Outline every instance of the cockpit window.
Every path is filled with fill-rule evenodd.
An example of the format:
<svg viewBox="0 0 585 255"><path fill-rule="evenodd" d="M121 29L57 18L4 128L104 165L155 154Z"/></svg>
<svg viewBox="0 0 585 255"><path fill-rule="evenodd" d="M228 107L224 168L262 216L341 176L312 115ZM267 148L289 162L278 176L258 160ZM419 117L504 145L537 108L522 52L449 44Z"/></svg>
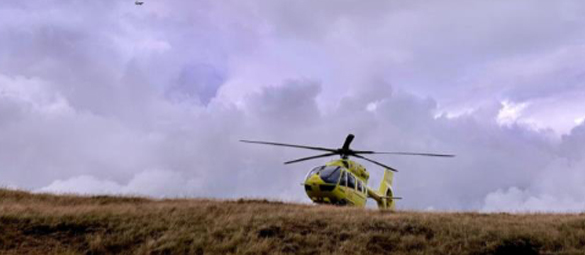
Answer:
<svg viewBox="0 0 585 255"><path fill-rule="evenodd" d="M327 166L318 166L320 167L316 167L310 171L307 175L306 179L310 178L312 176L317 173L321 170L325 168Z"/></svg>
<svg viewBox="0 0 585 255"><path fill-rule="evenodd" d="M342 172L340 167L338 166L320 166L311 170L307 175L306 179L308 179L312 176L316 174L318 174L323 181L327 183L333 184L337 184L340 178Z"/></svg>
<svg viewBox="0 0 585 255"><path fill-rule="evenodd" d="M335 184L339 181L341 173L340 168L341 167L335 166L326 166L326 167L319 171L321 179L326 183Z"/></svg>

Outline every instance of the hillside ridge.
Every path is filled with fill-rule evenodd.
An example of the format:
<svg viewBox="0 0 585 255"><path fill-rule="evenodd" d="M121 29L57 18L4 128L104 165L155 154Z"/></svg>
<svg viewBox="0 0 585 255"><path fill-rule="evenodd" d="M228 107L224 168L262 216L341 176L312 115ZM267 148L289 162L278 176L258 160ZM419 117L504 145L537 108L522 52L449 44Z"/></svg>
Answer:
<svg viewBox="0 0 585 255"><path fill-rule="evenodd" d="M266 200L152 199L140 197L55 195L0 189L0 253L5 254L245 254L581 254L585 253L585 214L559 214L455 213L398 211L394 212L355 208L293 204Z"/></svg>

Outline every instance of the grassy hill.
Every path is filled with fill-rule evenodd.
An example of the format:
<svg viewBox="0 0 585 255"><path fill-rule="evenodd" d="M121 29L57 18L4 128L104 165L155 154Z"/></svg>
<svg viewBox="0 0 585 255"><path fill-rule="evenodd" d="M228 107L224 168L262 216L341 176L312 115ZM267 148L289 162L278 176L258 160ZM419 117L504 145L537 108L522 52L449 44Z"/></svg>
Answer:
<svg viewBox="0 0 585 255"><path fill-rule="evenodd" d="M146 198L97 196L87 197L38 194L0 189L0 254L92 254L116 253L135 254L376 254L585 254L585 214L510 214L391 212L351 208L290 204L257 200L222 201L196 199L151 200Z"/></svg>

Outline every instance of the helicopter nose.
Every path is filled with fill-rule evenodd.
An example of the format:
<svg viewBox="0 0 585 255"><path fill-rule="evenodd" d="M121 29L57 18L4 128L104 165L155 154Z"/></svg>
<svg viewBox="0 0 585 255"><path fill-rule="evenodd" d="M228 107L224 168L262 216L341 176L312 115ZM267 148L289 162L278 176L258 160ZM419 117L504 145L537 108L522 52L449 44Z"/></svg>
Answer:
<svg viewBox="0 0 585 255"><path fill-rule="evenodd" d="M305 181L305 191L309 192L314 191L316 191L319 186L319 175L315 174L312 175L308 177Z"/></svg>
<svg viewBox="0 0 585 255"><path fill-rule="evenodd" d="M306 188L307 186L312 188L312 190L315 190L320 183L322 182L318 174L315 174L306 179L305 184Z"/></svg>
<svg viewBox="0 0 585 255"><path fill-rule="evenodd" d="M309 179L308 177L307 182L317 184L322 181L318 174L313 174Z"/></svg>

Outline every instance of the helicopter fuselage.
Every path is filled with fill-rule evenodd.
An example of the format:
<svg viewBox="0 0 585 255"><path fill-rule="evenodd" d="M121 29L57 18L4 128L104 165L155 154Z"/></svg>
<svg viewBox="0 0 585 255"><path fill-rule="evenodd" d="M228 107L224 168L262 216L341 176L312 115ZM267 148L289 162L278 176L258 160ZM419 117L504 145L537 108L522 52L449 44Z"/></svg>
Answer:
<svg viewBox="0 0 585 255"><path fill-rule="evenodd" d="M345 159L341 159L332 161L324 165L315 168L308 173L304 183L305 190L308 196L313 202L323 204L350 205L362 207L365 206L368 196L368 190L367 183L370 176L363 166L353 161Z"/></svg>

